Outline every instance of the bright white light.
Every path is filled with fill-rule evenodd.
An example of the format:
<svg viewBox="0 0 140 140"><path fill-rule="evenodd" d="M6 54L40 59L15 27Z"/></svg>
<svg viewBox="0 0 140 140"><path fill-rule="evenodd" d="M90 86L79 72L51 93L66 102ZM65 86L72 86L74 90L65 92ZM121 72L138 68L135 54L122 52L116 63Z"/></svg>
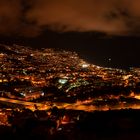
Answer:
<svg viewBox="0 0 140 140"><path fill-rule="evenodd" d="M89 67L89 64L83 64L82 67L85 68Z"/></svg>
<svg viewBox="0 0 140 140"><path fill-rule="evenodd" d="M34 56L34 54L30 54L30 56Z"/></svg>
<svg viewBox="0 0 140 140"><path fill-rule="evenodd" d="M20 93L22 96L26 96L24 93Z"/></svg>
<svg viewBox="0 0 140 140"><path fill-rule="evenodd" d="M65 84L67 81L67 79L59 79L58 83L59 82L61 84Z"/></svg>
<svg viewBox="0 0 140 140"><path fill-rule="evenodd" d="M41 96L44 96L46 94L43 92L42 91Z"/></svg>

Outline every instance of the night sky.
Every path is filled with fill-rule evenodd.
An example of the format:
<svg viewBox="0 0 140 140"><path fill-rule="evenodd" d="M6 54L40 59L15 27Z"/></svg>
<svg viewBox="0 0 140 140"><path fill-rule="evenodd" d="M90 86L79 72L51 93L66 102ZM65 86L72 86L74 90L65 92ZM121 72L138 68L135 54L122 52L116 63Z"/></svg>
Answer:
<svg viewBox="0 0 140 140"><path fill-rule="evenodd" d="M135 67L140 67L139 55L140 51L140 0L27 0L0 0L0 42L8 44L16 43L20 45L29 45L33 47L46 47L57 48L74 51L78 52L80 56L88 61L98 65L112 67L116 67L125 68L134 66Z"/></svg>

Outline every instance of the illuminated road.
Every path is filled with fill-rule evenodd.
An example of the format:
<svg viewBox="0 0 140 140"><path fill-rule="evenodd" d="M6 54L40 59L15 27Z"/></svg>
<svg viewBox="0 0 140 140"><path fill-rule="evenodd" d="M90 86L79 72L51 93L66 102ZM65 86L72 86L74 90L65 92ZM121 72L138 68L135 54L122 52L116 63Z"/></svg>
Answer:
<svg viewBox="0 0 140 140"><path fill-rule="evenodd" d="M0 102L10 103L19 105L23 105L24 107L29 109L34 110L36 109L36 107L40 110L47 110L53 107L54 106L58 107L60 109L64 109L62 108L76 110L81 110L91 112L96 110L105 111L109 110L109 109L113 110L124 109L130 109L128 108L136 109L140 109L140 103L139 105L137 104L119 104L112 106L106 105L100 106L90 105L90 102L91 104L93 100L86 100L82 102L78 101L78 102L72 104L68 103L54 103L52 104L54 105L50 105L53 103L50 102L40 103L28 102L19 100L11 99L0 97Z"/></svg>
<svg viewBox="0 0 140 140"><path fill-rule="evenodd" d="M0 97L0 101L5 102L17 104L26 105L24 106L28 105L26 106L35 104L39 106L42 104L38 103L35 103L22 101L13 99L6 98Z"/></svg>

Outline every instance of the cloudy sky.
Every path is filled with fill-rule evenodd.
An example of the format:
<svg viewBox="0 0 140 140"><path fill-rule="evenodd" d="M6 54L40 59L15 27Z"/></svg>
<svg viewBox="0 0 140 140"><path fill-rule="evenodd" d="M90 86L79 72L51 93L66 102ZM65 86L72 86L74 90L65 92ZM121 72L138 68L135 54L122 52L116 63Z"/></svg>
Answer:
<svg viewBox="0 0 140 140"><path fill-rule="evenodd" d="M6 35L11 34L15 34L23 36L27 36L32 37L40 35L46 28L57 31L61 32L74 31L83 32L90 31L94 31L105 32L106 34L121 35L135 35L140 36L140 0L0 0L0 34L4 34Z"/></svg>
<svg viewBox="0 0 140 140"><path fill-rule="evenodd" d="M135 66L140 67L139 57L140 47L140 0L0 0L0 43L14 42L20 45L28 45L43 47L51 47L64 49L68 49L76 51L82 55L86 59L98 65L110 66L115 67L122 66ZM103 36L101 36L97 33L103 33ZM6 39L2 37L6 35ZM16 39L16 41L12 41Z"/></svg>

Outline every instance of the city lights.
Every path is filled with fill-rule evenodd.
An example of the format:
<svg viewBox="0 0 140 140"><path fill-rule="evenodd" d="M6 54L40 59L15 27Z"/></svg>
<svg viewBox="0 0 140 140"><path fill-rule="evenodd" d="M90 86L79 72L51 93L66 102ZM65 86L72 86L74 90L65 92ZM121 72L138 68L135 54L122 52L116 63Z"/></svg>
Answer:
<svg viewBox="0 0 140 140"><path fill-rule="evenodd" d="M103 111L126 109L130 108L135 109L140 109L139 102L140 104L140 96L139 92L140 86L140 78L139 76L140 72L140 68L132 68L128 71L120 69L110 68L98 66L89 63L80 58L75 52L65 51L56 51L52 49L43 49L39 50L27 47L15 45L16 46L11 46L1 45L4 49L8 51L10 50L11 54L7 55L2 53L0 55L0 61L1 65L0 74L0 88L2 89L0 92L0 102L4 103L12 110L5 110L10 112L14 111L10 108L17 108L18 112L22 113L24 108L28 109L33 112L36 119L38 114L35 110L42 111L48 111L47 115L50 120L54 120L57 124L56 131L64 131L60 127L66 125L73 124L77 121L80 121L80 115L78 114L75 116L65 115L58 118L55 117L57 111L48 112L53 108L58 108L55 110L61 110L65 109L67 113L68 110L77 111L82 111L86 112ZM0 124L9 125L8 119L6 117L9 115L3 111L0 111ZM52 128L49 133L54 133ZM54 114L51 112L55 112Z"/></svg>
<svg viewBox="0 0 140 140"><path fill-rule="evenodd" d="M62 84L64 84L69 80L65 79L59 79L59 81L58 82Z"/></svg>

